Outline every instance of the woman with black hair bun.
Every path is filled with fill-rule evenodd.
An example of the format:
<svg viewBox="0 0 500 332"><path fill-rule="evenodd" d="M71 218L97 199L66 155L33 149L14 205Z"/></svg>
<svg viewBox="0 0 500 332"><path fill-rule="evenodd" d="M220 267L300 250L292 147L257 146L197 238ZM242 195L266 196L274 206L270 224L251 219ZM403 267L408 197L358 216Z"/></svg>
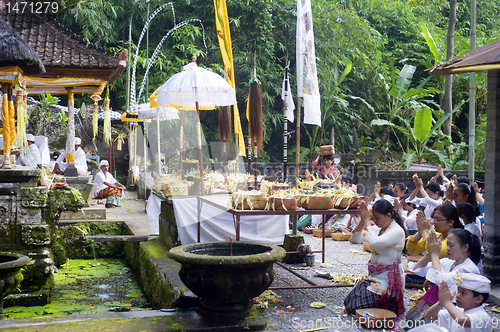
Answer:
<svg viewBox="0 0 500 332"><path fill-rule="evenodd" d="M456 205L459 216L464 222L464 228L470 232L470 233L476 235L481 241L481 232L479 228L476 224L476 218L480 215L480 211L478 207L473 205L468 202L463 202Z"/></svg>
<svg viewBox="0 0 500 332"><path fill-rule="evenodd" d="M417 209L416 205L407 201L410 195L411 194L406 194L398 199L396 198L394 202L394 208L400 215L403 220L404 226L409 235L414 235L418 230L416 220L416 216L419 210Z"/></svg>
<svg viewBox="0 0 500 332"><path fill-rule="evenodd" d="M396 183L392 189L394 194L394 197L401 198L408 193L408 189L404 183Z"/></svg>
<svg viewBox="0 0 500 332"><path fill-rule="evenodd" d="M361 243L368 241L372 251L372 255L368 264L369 275L350 292L344 300L344 304L347 313L354 314L357 309L372 308L383 308L393 311L400 316L404 311L403 291L404 287L404 274L401 264L401 255L404 248L405 231L398 213L393 208L390 202L383 200L378 200L369 212L368 205L364 200L357 206L360 213L361 220L351 233L351 243ZM377 227L371 226L371 218Z"/></svg>
<svg viewBox="0 0 500 332"><path fill-rule="evenodd" d="M456 277L461 273L470 273L481 274L477 265L480 261L481 253L481 248L479 240L476 236L463 229L453 229L448 232L446 247L447 247L447 257L439 258L443 245L443 241L439 240L435 232L431 232L428 239L427 252L417 263L410 262L407 269L433 283L423 296L417 300L417 304L409 311L406 317L407 320L417 321L423 318L427 309L439 300L438 284L445 279L451 291L458 289Z"/></svg>
<svg viewBox="0 0 500 332"><path fill-rule="evenodd" d="M422 179L417 176L416 175L413 181L416 187L416 188L411 194L408 200L412 203L425 207L424 212L426 218L431 219L432 211L443 203L442 194L441 188L437 182L429 182L424 187ZM419 191L422 197L422 198L415 197Z"/></svg>

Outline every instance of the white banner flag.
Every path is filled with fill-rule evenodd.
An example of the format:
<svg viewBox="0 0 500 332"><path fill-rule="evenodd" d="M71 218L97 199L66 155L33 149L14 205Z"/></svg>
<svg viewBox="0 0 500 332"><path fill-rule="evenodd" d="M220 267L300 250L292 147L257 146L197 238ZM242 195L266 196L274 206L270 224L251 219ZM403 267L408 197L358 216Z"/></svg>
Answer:
<svg viewBox="0 0 500 332"><path fill-rule="evenodd" d="M293 110L294 112L295 107L290 87L289 74L288 76L286 71L285 70L285 75L282 86L282 100L284 100L286 104L286 110L285 115L287 120L293 123L294 121L294 115ZM288 69L290 64L288 61L287 69Z"/></svg>
<svg viewBox="0 0 500 332"><path fill-rule="evenodd" d="M311 5L310 0L297 0L297 24L296 47L297 69L297 91L298 97L303 97L304 111L304 123L321 126L320 96L317 75L313 27Z"/></svg>

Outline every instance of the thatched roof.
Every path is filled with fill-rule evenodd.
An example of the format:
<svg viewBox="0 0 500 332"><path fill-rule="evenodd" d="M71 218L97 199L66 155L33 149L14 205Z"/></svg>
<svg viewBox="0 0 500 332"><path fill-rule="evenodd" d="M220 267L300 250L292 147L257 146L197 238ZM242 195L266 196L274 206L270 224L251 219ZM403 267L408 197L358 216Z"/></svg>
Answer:
<svg viewBox="0 0 500 332"><path fill-rule="evenodd" d="M23 70L24 74L29 75L41 73L45 73L45 68L40 59L33 49L15 32L9 24L2 20L0 20L0 67L9 66L18 66Z"/></svg>
<svg viewBox="0 0 500 332"><path fill-rule="evenodd" d="M469 52L461 56L458 56L442 64L435 66L430 69L430 75L433 76L449 75L453 74L462 73L484 71L500 69L500 40Z"/></svg>

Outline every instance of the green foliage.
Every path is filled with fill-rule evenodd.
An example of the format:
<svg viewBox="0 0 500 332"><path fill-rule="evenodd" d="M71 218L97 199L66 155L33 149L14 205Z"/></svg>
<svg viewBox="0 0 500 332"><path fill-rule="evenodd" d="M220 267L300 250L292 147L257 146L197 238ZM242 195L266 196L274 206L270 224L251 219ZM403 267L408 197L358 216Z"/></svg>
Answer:
<svg viewBox="0 0 500 332"><path fill-rule="evenodd" d="M431 130L432 122L432 111L427 107L423 107L415 114L413 131L414 129L414 135L417 140L421 142L425 140L429 135Z"/></svg>
<svg viewBox="0 0 500 332"><path fill-rule="evenodd" d="M322 128L303 125L300 159L304 159L321 144L330 140L325 135L335 129L336 150L343 152L350 151L352 127L357 126L362 150L376 149L376 141L386 149L394 147L399 152L410 153L412 142L398 127L410 134L414 112L425 106L432 110L434 119L440 110L443 78L431 78L424 70L442 61L445 48L449 5L448 0L410 0L404 1L382 0L348 1L344 7L333 1L313 0L312 7L323 124ZM242 121L243 131L247 133L247 123L244 114L248 92L248 81L254 71L253 55L257 55L257 76L262 82L265 159L280 161L282 157L283 123L281 89L285 60L290 60L292 92L295 97L295 44L296 0L258 1L227 1L233 49L237 100ZM60 12L52 16L89 43L106 47L110 53L117 54L128 48L129 21L132 29L132 51L139 47L136 86L138 90L143 80L148 59L158 43L174 24L170 7L164 10L150 23L148 51L145 38L141 45L136 45L148 13L148 5L145 1L103 0L90 1L78 0L60 0ZM175 2L176 23L195 17L203 22L207 51L204 44L202 27L196 24L187 25L166 39L149 74L149 90L142 93L145 98L189 62L192 53L198 54L198 64L222 74L223 66L215 28L213 2L200 0ZM500 38L500 8L495 0L485 0L478 3L478 47ZM458 2L455 40L455 54L467 52L470 21L469 2ZM114 110L125 109L126 75L122 74L111 86L111 105ZM202 125L208 142L217 140L217 117L214 112L201 112ZM463 75L455 75L453 100L467 99L468 87ZM458 144L467 139L461 134L467 131L463 119L465 115L458 111L452 142ZM178 135L162 140L162 150L171 151L178 148ZM289 142L289 157L294 157L296 141L294 135ZM478 75L478 91L486 91L484 75ZM149 2L149 14L165 2ZM176 130L174 124L162 124L162 130ZM479 93L478 105L485 104L485 93ZM442 152L445 147L428 145ZM381 125L383 119L393 125ZM431 134L431 142L438 136ZM188 137L188 146L193 144ZM190 129L185 128L186 137Z"/></svg>

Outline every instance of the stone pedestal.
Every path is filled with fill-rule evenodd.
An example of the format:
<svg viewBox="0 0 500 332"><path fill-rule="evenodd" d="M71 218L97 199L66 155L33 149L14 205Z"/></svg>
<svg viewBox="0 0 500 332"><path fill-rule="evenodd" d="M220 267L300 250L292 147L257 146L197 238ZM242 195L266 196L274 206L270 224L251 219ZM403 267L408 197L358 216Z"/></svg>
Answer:
<svg viewBox="0 0 500 332"><path fill-rule="evenodd" d="M50 189L46 187L36 187L41 174L41 170L32 168L26 169L19 168L11 170L0 170L0 252L5 251L19 253L27 256L31 259L31 263L23 269L24 279L20 289L26 289L30 292L42 289L49 291L53 273L58 270L54 264L51 247L57 239L57 218L63 210L71 209L75 210L84 206L84 201L75 194L70 187Z"/></svg>
<svg viewBox="0 0 500 332"><path fill-rule="evenodd" d="M284 239L284 243L283 248L284 248L286 252L295 251L296 251L299 245L304 243L304 238L302 235L298 235L286 234ZM298 263L304 263L305 259L305 255L295 254L285 254L287 255L283 258L283 262L291 264Z"/></svg>
<svg viewBox="0 0 500 332"><path fill-rule="evenodd" d="M487 118L486 141L485 198L485 215L484 238L484 274L491 280L492 284L500 284L500 180L500 70L490 70L488 74Z"/></svg>
<svg viewBox="0 0 500 332"><path fill-rule="evenodd" d="M181 245L181 243L179 239L177 226L174 211L173 203L170 201L163 200L161 204L161 213L159 217L159 228L160 240L165 247L169 250L174 247Z"/></svg>

